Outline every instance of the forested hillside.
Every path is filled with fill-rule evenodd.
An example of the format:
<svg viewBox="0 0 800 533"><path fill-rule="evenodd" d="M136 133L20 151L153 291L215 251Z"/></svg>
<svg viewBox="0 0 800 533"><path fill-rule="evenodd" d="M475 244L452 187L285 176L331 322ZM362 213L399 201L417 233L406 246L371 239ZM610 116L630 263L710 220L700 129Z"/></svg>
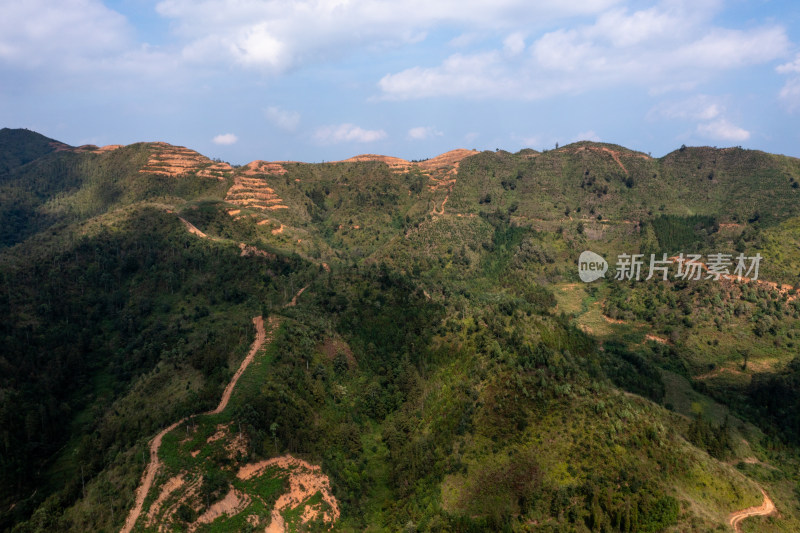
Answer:
<svg viewBox="0 0 800 533"><path fill-rule="evenodd" d="M281 523L286 531L727 531L794 531L800 528L799 476L800 322L800 160L736 148L683 147L661 158L609 144L583 142L544 152L452 152L416 163L372 154L326 164L254 162L239 168L166 143L73 148L26 130L0 130L0 336L0 529L7 531L121 531L128 520L132 531L253 531ZM682 254L762 256L758 280L686 279L647 277L650 258ZM578 279L578 255L588 249L611 264L606 277L587 285ZM617 280L613 274L619 254L645 254L641 280ZM268 327L264 348L245 358L255 335L252 319L261 316ZM779 512L760 511L740 522L736 512L770 502ZM158 462L151 486L142 482L153 452ZM230 403L215 411L228 384Z"/></svg>

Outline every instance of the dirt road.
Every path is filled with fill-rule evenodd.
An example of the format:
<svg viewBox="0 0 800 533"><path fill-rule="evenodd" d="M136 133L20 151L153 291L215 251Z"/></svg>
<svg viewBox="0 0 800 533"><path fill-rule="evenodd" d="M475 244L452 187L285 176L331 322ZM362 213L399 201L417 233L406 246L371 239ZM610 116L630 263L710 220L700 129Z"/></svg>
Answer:
<svg viewBox="0 0 800 533"><path fill-rule="evenodd" d="M218 407L206 414L219 414L226 408L236 384L241 376L252 361L255 355L262 347L266 339L266 334L262 317L258 316L252 320L256 328L256 337L247 356L245 358L224 391Z"/></svg>
<svg viewBox="0 0 800 533"><path fill-rule="evenodd" d="M297 300L300 295L308 288L308 285L299 290L288 304L286 304L286 307L293 307L297 305Z"/></svg>
<svg viewBox="0 0 800 533"><path fill-rule="evenodd" d="M185 227L189 232L202 238L208 238L208 236L187 220L181 217L178 217Z"/></svg>
<svg viewBox="0 0 800 533"><path fill-rule="evenodd" d="M737 533L742 533L741 522L748 517L757 516L764 516L769 515L776 511L775 505L763 489L761 489L764 499L763 503L760 506L752 507L732 513L729 518L729 523Z"/></svg>
<svg viewBox="0 0 800 533"><path fill-rule="evenodd" d="M134 507L132 508L120 533L130 533L141 514L145 499L152 486L161 463L158 457L158 453L164 436L170 432L187 419L183 418L164 429L155 436L150 443L150 459L137 489ZM255 339L248 354L243 361L225 390L219 404L215 409L203 414L218 414L226 408L236 384L247 367L264 344L266 339L266 335L262 316L252 319L257 331Z"/></svg>
<svg viewBox="0 0 800 533"><path fill-rule="evenodd" d="M157 472L160 466L160 462L158 456L158 451L164 436L187 419L184 418L166 428L157 434L152 440L150 444L150 461L146 468L136 492L135 505L131 510L120 533L130 533L139 517L141 513L144 501L154 481Z"/></svg>

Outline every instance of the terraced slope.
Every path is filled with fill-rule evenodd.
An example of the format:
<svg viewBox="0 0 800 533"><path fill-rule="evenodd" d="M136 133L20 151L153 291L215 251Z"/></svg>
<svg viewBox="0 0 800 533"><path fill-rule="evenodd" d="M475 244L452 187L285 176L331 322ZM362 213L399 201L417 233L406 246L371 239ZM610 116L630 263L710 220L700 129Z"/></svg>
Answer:
<svg viewBox="0 0 800 533"><path fill-rule="evenodd" d="M227 163L213 161L197 152L181 146L174 146L160 141L149 145L152 152L146 164L139 172L172 177L177 177L192 174L198 177L222 180L229 176L234 169Z"/></svg>

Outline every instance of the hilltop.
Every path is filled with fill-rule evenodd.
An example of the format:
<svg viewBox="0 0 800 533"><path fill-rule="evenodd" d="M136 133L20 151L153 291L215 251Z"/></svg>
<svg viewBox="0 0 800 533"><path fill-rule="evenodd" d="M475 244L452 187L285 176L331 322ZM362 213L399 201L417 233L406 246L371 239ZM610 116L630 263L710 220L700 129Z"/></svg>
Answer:
<svg viewBox="0 0 800 533"><path fill-rule="evenodd" d="M284 524L288 530L549 531L705 531L758 526L758 531L791 531L800 527L796 486L800 453L797 340L800 333L800 159L738 148L682 147L658 159L614 144L581 142L546 151L452 151L421 162L368 153L328 164L259 160L237 167L164 142L72 147L24 129L0 132L0 339L0 529L11 531L121 531L129 516L128 530L236 531ZM576 262L582 250L593 250L614 265L619 254L742 254L763 257L759 281L703 280L579 281Z"/></svg>

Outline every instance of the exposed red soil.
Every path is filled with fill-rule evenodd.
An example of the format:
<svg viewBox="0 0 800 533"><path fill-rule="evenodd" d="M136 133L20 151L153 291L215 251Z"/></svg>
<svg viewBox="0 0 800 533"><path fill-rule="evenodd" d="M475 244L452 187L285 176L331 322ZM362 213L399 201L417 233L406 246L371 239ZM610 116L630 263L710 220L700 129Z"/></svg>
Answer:
<svg viewBox="0 0 800 533"><path fill-rule="evenodd" d="M781 295L788 295L788 302L800 297L800 289L795 289L792 285L784 284L779 284L775 282L758 279L754 279L742 276L738 276L730 274L720 274L720 280L733 283L754 283L758 286L773 290L777 290ZM708 267L706 263L698 261L696 262L703 272L708 272ZM678 262L678 257L673 256L668 259L673 262Z"/></svg>
<svg viewBox="0 0 800 533"><path fill-rule="evenodd" d="M264 474L271 467L279 468L289 483L289 490L279 497L271 513L270 522L265 531L287 531L281 512L304 506L297 526L318 520L331 524L339 518L340 514L337 502L331 491L329 478L322 471L321 467L288 455L240 467L236 475L240 479L247 479ZM204 511L187 529L191 532L223 516L234 516L244 511L252 501L252 497L231 487L225 497L205 509L199 499L200 476L187 483L185 472L165 482L147 515L146 527L152 527L158 522L158 531L169 531L173 525L173 519L181 505L188 505L197 512ZM128 516L123 532L130 532L139 518L144 500L150 489L159 467L158 452L163 436L171 431L187 419L182 419L159 433L150 444L151 459L137 493L137 504ZM250 351L226 389L217 408L207 414L220 413L227 405L233 388L255 354L268 340L261 317L255 317L254 322L257 329L257 335ZM214 434L207 438L207 443L223 440L231 441L224 445L232 461L246 453L246 441L242 435L231 438L231 423L218 425ZM165 502L179 490L183 493L159 516ZM310 504L309 500L317 495L321 496L321 503ZM251 525L261 525L255 516L247 518ZM307 288L303 287L294 297L290 305L295 305L297 297ZM277 319L270 318L271 332L277 325Z"/></svg>
<svg viewBox="0 0 800 533"><path fill-rule="evenodd" d="M207 414L219 414L226 408L236 384L241 376L252 361L256 354L268 339L264 327L263 317L259 316L252 319L256 329L256 338L253 343L250 350L224 391L220 402L216 408ZM269 320L271 326L277 325L277 318L271 317Z"/></svg>
<svg viewBox="0 0 800 533"><path fill-rule="evenodd" d="M567 148L563 148L558 152L577 153L584 151L608 153L612 158L620 167L625 173L627 176L628 171L621 161L619 151L615 151L605 147L593 146L581 146L574 149ZM648 159L646 156L639 155L638 157L642 157Z"/></svg>
<svg viewBox="0 0 800 533"><path fill-rule="evenodd" d="M120 533L130 533L139 517L141 513L146 496L149 492L161 463L158 457L158 453L163 437L174 429L185 420L185 418L176 422L164 429L155 436L150 444L150 461L146 468L136 492L135 503L129 514L123 527Z"/></svg>
<svg viewBox="0 0 800 533"><path fill-rule="evenodd" d="M395 157L373 154L362 154L341 161L333 162L334 163L364 162L375 161L386 163L391 169L396 170L403 171L407 170L411 167L412 163L404 159Z"/></svg>
<svg viewBox="0 0 800 533"><path fill-rule="evenodd" d="M179 217L180 220L184 225L189 232L202 238L208 238L207 234L204 233L191 223L185 219L181 217Z"/></svg>
<svg viewBox="0 0 800 533"><path fill-rule="evenodd" d="M216 427L217 431L206 439L206 443L212 443L224 438L228 435L228 429L229 425L221 424Z"/></svg>
<svg viewBox="0 0 800 533"><path fill-rule="evenodd" d="M292 307L296 306L298 297L308 288L308 286L304 286L306 287L301 288L294 296L290 302L287 306Z"/></svg>
<svg viewBox="0 0 800 533"><path fill-rule="evenodd" d="M628 158L633 157L646 160L651 160L652 158L645 154L630 152L622 152L617 150L613 150L607 147L601 146L591 146L584 145L576 147L568 147L559 149L558 152L567 153L577 153L585 151L594 152L601 152L609 154L612 158L628 176L628 172L621 159L621 155Z"/></svg>
<svg viewBox="0 0 800 533"><path fill-rule="evenodd" d="M693 377L693 379L698 380L704 380L714 378L719 376L725 373L736 375L740 375L744 374L744 373L734 368L724 367L720 367L708 372Z"/></svg>
<svg viewBox="0 0 800 533"><path fill-rule="evenodd" d="M241 251L241 257L252 256L257 256L273 258L273 260L276 256L268 252L261 250L254 246L243 243L239 243L239 247Z"/></svg>
<svg viewBox="0 0 800 533"><path fill-rule="evenodd" d="M439 210L437 211L435 203L435 200L434 203L433 208L431 214L436 215L444 215L444 211L445 205L447 202L449 198L449 191L448 193L443 200Z"/></svg>
<svg viewBox="0 0 800 533"><path fill-rule="evenodd" d="M76 149L66 144L56 141L52 141L47 144L57 152L70 150L74 150Z"/></svg>
<svg viewBox="0 0 800 533"><path fill-rule="evenodd" d="M167 533L172 530L170 523L172 517L176 514L178 509L184 504L188 505L196 510L200 510L196 503L202 479L202 477L197 477L188 484L179 498L171 504L158 520L158 529L159 533ZM190 505L193 501L196 505Z"/></svg>
<svg viewBox="0 0 800 533"><path fill-rule="evenodd" d="M754 516L766 516L776 512L776 508L773 502L762 488L761 490L764 500L760 506L752 507L732 513L729 517L729 523L737 533L742 533L741 522L745 519Z"/></svg>
<svg viewBox="0 0 800 533"><path fill-rule="evenodd" d="M194 523L189 526L188 531L191 532L195 531L200 525L209 524L223 515L234 516L244 510L252 501L248 495L231 488L224 498L210 506Z"/></svg>
<svg viewBox="0 0 800 533"><path fill-rule="evenodd" d="M182 487L186 483L182 475L178 475L167 481L163 486L159 495L155 501L150 507L147 516L147 526L151 528L154 523L155 519L164 503L171 494Z"/></svg>
<svg viewBox="0 0 800 533"><path fill-rule="evenodd" d="M467 157L477 154L478 152L474 150L464 149L456 149L444 153L430 159L415 164L422 170L431 171L442 168L454 166L457 168L460 162Z"/></svg>
<svg viewBox="0 0 800 533"><path fill-rule="evenodd" d="M271 514L271 522L265 531L272 532L283 532L287 529L280 513L284 510L296 508L318 493L322 495L322 501L326 503L330 511L324 510L319 505L309 511L305 510L301 518L302 524L321 515L324 522L329 523L335 522L339 518L340 514L337 501L331 492L329 478L322 471L320 466L314 465L289 455L287 455L247 465L241 467L237 474L238 479L247 480L261 475L273 466L288 471L289 491L281 495L276 502Z"/></svg>
<svg viewBox="0 0 800 533"><path fill-rule="evenodd" d="M148 162L139 172L175 177L193 173L200 177L222 180L234 171L229 164L222 162L215 162L204 156L190 149L161 142L149 144L152 151Z"/></svg>
<svg viewBox="0 0 800 533"><path fill-rule="evenodd" d="M648 341L649 340L662 344L669 344L669 341L665 338L657 336L653 334L646 334L645 337Z"/></svg>
<svg viewBox="0 0 800 533"><path fill-rule="evenodd" d="M112 145L107 145L100 147L95 145L87 144L89 145L84 145L74 148L73 151L77 153L105 153L113 151L123 147L125 145L120 145L116 144Z"/></svg>
<svg viewBox="0 0 800 533"><path fill-rule="evenodd" d="M157 454L164 436L186 420L184 417L158 433L150 443L150 461L146 468L136 492L135 502L120 533L130 533L142 512L144 501L151 488L161 463ZM258 316L252 320L257 329L256 337L249 352L223 393L218 407L205 414L217 414L223 411L229 402L233 389L246 368L252 361L255 355L267 340L262 317ZM274 326L277 320L270 317L270 324Z"/></svg>
<svg viewBox="0 0 800 533"><path fill-rule="evenodd" d="M282 175L287 173L286 169L278 162L269 162L260 160L256 160L249 163L243 167L241 173L246 176L273 175Z"/></svg>
<svg viewBox="0 0 800 533"><path fill-rule="evenodd" d="M245 166L242 171L235 173L234 184L227 193L225 201L244 208L266 210L288 209L274 189L268 186L267 176L278 176L288 173L281 162L271 162L256 160ZM445 153L425 161L413 163L400 158L373 154L362 154L336 163L374 161L385 163L395 172L405 172L414 167L418 168L431 179L430 190L435 191L442 189L452 190L460 161L469 156L478 153L474 150L456 149ZM435 205L433 209L435 214L443 214L445 199L438 211ZM238 210L231 210L230 215L239 214Z"/></svg>
<svg viewBox="0 0 800 533"><path fill-rule="evenodd" d="M234 184L229 190L224 201L246 208L265 210L269 210L289 208L283 204L283 200L275 193L274 189L268 187L266 179L262 174L260 177L252 177L242 174L237 174L234 178Z"/></svg>
<svg viewBox="0 0 800 533"><path fill-rule="evenodd" d="M335 358L338 353L344 354L350 367L354 367L358 364L351 349L347 343L341 340L332 338L327 338L321 346L320 351L325 354L326 358L331 361Z"/></svg>
<svg viewBox="0 0 800 533"><path fill-rule="evenodd" d="M406 171L414 167L418 168L425 173L431 173L441 170L449 170L457 167L461 160L465 158L478 153L477 151L464 149L456 149L439 155L433 158L419 162L411 162L400 158L374 154L363 154L341 161L334 163L351 162L376 161L385 163L391 168L396 171Z"/></svg>

